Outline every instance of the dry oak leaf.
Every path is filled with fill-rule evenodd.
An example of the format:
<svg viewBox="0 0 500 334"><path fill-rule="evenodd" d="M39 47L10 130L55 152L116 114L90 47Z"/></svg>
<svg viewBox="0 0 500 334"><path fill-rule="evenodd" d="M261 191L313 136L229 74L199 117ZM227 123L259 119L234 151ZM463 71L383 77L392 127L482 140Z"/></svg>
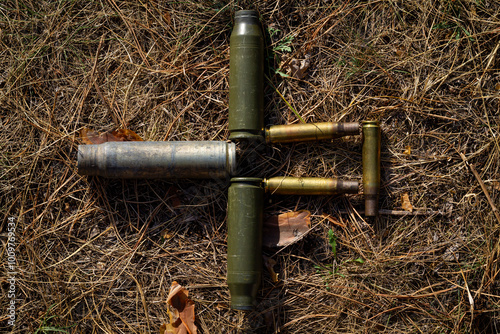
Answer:
<svg viewBox="0 0 500 334"><path fill-rule="evenodd" d="M292 76L298 79L302 79L306 76L306 72L310 66L310 55L306 54L303 60L292 59L290 63L291 73L292 71Z"/></svg>
<svg viewBox="0 0 500 334"><path fill-rule="evenodd" d="M302 210L300 211L283 213L279 215L270 217L264 222L263 229L263 245L267 247L278 247L290 245L303 238L310 229L311 222L310 221L310 212L307 210Z"/></svg>
<svg viewBox="0 0 500 334"><path fill-rule="evenodd" d="M80 131L80 138L83 143L89 145L96 144L100 144L108 142L121 141L144 141L141 137L131 130L125 129L120 129L113 131L100 134L98 132L85 128Z"/></svg>
<svg viewBox="0 0 500 334"><path fill-rule="evenodd" d="M413 207L410 201L408 193L404 193L401 198L402 198L402 206L403 210L411 212L413 211Z"/></svg>
<svg viewBox="0 0 500 334"><path fill-rule="evenodd" d="M173 280L167 300L167 305L168 307L167 312L170 318L170 324L163 324L160 328L160 334L197 334L197 328L194 323L195 319L195 306L193 301L188 298L188 291L185 289L175 281Z"/></svg>

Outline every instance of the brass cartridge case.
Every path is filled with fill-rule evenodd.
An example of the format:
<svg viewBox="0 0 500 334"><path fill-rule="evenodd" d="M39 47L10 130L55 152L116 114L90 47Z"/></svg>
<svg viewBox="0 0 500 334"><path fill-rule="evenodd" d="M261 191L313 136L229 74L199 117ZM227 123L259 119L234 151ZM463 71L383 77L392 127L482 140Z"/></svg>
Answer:
<svg viewBox="0 0 500 334"><path fill-rule="evenodd" d="M236 169L236 144L219 141L187 141L157 142L140 141L142 142L109 142L97 145L78 145L78 174L83 175L93 175L111 178L168 178L172 179L187 178L228 178Z"/></svg>
<svg viewBox="0 0 500 334"><path fill-rule="evenodd" d="M264 188L267 193L285 195L333 195L343 193L358 193L359 186L358 181L344 180L333 178L298 177L275 177L263 180Z"/></svg>
<svg viewBox="0 0 500 334"><path fill-rule="evenodd" d="M262 179L246 177L231 178L231 185L228 191L228 216L227 220L228 232L227 242L228 246L227 253L227 282L231 297L231 309L251 310L256 303L256 296L261 281L262 269L262 235L264 191L262 187Z"/></svg>
<svg viewBox="0 0 500 334"><path fill-rule="evenodd" d="M283 125L277 125L271 126L265 130L266 143L282 143L308 141L316 141L337 138L344 136L359 134L359 123L355 122L344 123L330 122L323 122L319 123L312 123Z"/></svg>
<svg viewBox="0 0 500 334"><path fill-rule="evenodd" d="M379 121L363 121L362 126L363 141L362 148L362 159L363 181L363 187L365 199L365 216L378 216L378 207L380 188L380 166L381 160L380 156L381 146L381 135Z"/></svg>
<svg viewBox="0 0 500 334"><path fill-rule="evenodd" d="M257 12L253 10L240 10L235 13L235 24L230 39L230 63L229 86L229 110L228 127L230 134L229 139L233 141L243 140L250 141L263 141L264 121L263 117L264 105L264 40Z"/></svg>

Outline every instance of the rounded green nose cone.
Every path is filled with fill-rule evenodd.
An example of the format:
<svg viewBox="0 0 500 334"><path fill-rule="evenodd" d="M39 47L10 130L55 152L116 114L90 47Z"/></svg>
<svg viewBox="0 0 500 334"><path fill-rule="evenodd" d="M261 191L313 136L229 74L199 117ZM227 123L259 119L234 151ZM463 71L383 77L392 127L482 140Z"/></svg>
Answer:
<svg viewBox="0 0 500 334"><path fill-rule="evenodd" d="M252 10L242 10L236 12L234 28L230 38L230 67L229 90L229 129L230 135L229 139L235 141L242 140L255 141L263 141L263 132L264 126L263 115L264 101L263 97L264 83L264 43L263 36L257 12Z"/></svg>
<svg viewBox="0 0 500 334"><path fill-rule="evenodd" d="M245 177L231 178L231 185L228 191L228 240L227 281L231 297L231 308L242 310L251 310L256 303L256 296L261 281L262 267L262 230L264 190L262 186L262 179Z"/></svg>

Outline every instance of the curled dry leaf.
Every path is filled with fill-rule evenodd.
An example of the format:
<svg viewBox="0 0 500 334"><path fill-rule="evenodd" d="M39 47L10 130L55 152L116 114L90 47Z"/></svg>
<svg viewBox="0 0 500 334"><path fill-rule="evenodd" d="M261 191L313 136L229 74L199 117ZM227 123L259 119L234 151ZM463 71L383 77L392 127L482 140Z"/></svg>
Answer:
<svg viewBox="0 0 500 334"><path fill-rule="evenodd" d="M273 259L264 255L263 254L264 264L268 270L271 276L273 283L275 283L279 282L279 278L277 273L274 270L274 264L275 266L277 262Z"/></svg>
<svg viewBox="0 0 500 334"><path fill-rule="evenodd" d="M302 210L300 211L284 213L276 216L272 216L264 222L263 229L263 245L267 247L276 247L287 246L294 243L304 237L306 233L310 230L310 212L306 210Z"/></svg>
<svg viewBox="0 0 500 334"><path fill-rule="evenodd" d="M108 142L119 141L144 141L141 137L131 130L125 129L120 129L113 131L100 134L98 132L85 128L80 131L80 139L83 144L91 145L94 144L100 144Z"/></svg>
<svg viewBox="0 0 500 334"><path fill-rule="evenodd" d="M413 211L413 207L410 201L408 193L404 193L402 196L402 206L403 210L411 212Z"/></svg>
<svg viewBox="0 0 500 334"><path fill-rule="evenodd" d="M306 75L307 70L310 66L310 55L306 54L302 60L297 59L293 59L287 63L286 67L288 67L290 71L292 77L299 79L303 79Z"/></svg>
<svg viewBox="0 0 500 334"><path fill-rule="evenodd" d="M163 324L160 328L160 334L197 334L197 328L194 323L195 319L195 306L193 301L188 298L188 291L185 289L175 281L173 280L167 300L168 312L170 319L170 324Z"/></svg>

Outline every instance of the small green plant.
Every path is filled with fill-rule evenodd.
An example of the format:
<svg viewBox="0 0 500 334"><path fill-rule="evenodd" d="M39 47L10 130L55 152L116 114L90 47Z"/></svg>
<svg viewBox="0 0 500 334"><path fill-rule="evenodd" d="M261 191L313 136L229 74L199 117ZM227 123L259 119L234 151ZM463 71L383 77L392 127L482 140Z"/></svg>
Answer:
<svg viewBox="0 0 500 334"><path fill-rule="evenodd" d="M285 37L281 40L278 43L274 48L273 46L273 51L274 51L283 52L281 51L287 52L291 52L292 50L290 46L290 45L292 42L294 37L290 35Z"/></svg>
<svg viewBox="0 0 500 334"><path fill-rule="evenodd" d="M360 265L364 264L365 260L360 257L355 259L349 259L342 262L338 265L332 264L328 264L323 266L317 265L313 265L316 270L316 274L319 274L322 278L325 284L327 291L330 291L330 282L334 276L339 276L345 278L345 275L340 272L340 269L345 265L349 263L354 263ZM338 238L332 229L329 229L328 234L328 238L335 260L337 257L337 242Z"/></svg>
<svg viewBox="0 0 500 334"><path fill-rule="evenodd" d="M434 30L453 30L450 36L455 38L455 40L459 40L462 36L462 34L467 36L470 41L474 41L474 39L469 31L461 24L458 22L462 22L461 15L462 17L462 8L456 3L452 1L449 1L444 12L453 19L440 22L431 27Z"/></svg>
<svg viewBox="0 0 500 334"><path fill-rule="evenodd" d="M332 266L333 265L329 264L325 266L313 265L316 270L316 274L319 274L322 278L325 284L326 290L330 292L330 287L329 285L330 281L334 274L337 274L336 271L332 271Z"/></svg>
<svg viewBox="0 0 500 334"><path fill-rule="evenodd" d="M50 316L48 315L52 309L55 305L55 304L51 306L50 306L46 313L45 313L44 317L40 326L35 332L35 334L50 333L56 332L63 333L69 333L66 329L73 327L75 325L71 326L65 327L54 325L53 322L57 317L57 315L52 315Z"/></svg>
<svg viewBox="0 0 500 334"><path fill-rule="evenodd" d="M337 252L337 237L334 233L332 229L331 229L328 231L329 243L332 249L332 252L335 258L336 258Z"/></svg>
<svg viewBox="0 0 500 334"><path fill-rule="evenodd" d="M360 265L364 264L365 260L360 257L355 259L351 259L344 261L339 265L335 266L335 268L333 264L328 264L324 266L314 265L314 267L316 270L316 274L319 274L322 278L325 284L327 291L330 291L330 282L334 276L337 276L345 278L345 275L340 272L340 269L346 264L350 263L354 263Z"/></svg>
<svg viewBox="0 0 500 334"><path fill-rule="evenodd" d="M361 258L356 258L358 259L351 260L347 260L343 263L353 263L364 264L365 260Z"/></svg>
<svg viewBox="0 0 500 334"><path fill-rule="evenodd" d="M275 53L280 52L291 52L292 50L290 45L295 37L291 35L283 38L274 45L271 52L270 57L270 63L273 63L274 59L279 65L280 60L278 55ZM269 38L271 38L277 34L280 30L276 28L272 27L268 27ZM274 73L279 75L283 77L289 77L289 75L283 72L280 68L276 69L277 68L270 68Z"/></svg>

